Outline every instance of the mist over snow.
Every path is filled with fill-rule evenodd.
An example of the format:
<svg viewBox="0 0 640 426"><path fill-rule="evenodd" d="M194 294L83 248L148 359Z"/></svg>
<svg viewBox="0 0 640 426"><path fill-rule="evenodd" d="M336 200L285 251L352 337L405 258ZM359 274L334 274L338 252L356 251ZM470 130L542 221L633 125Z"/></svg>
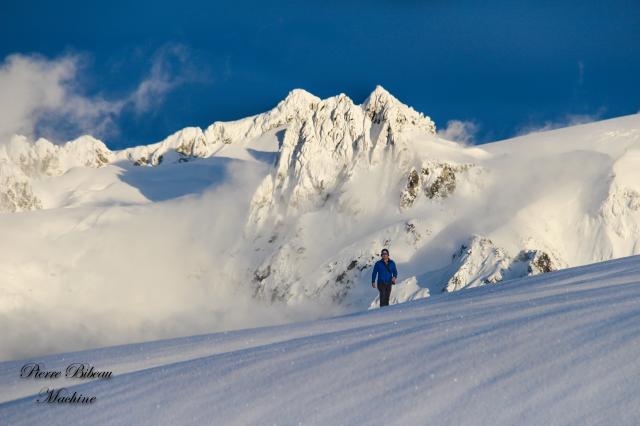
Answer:
<svg viewBox="0 0 640 426"><path fill-rule="evenodd" d="M255 300L251 290L229 269L230 252L242 235L251 193L239 193L236 189L256 187L267 167L230 160L221 164L204 164L229 181L204 189L198 194L189 194L163 201L130 205L102 201L96 206L2 215L2 228L0 274L3 278L0 321L3 341L0 357L11 359L77 348L83 348L287 322L327 314L310 301L303 314L283 306L270 306ZM173 177L144 183L164 187L172 184ZM127 178L126 172L119 167L107 166L112 175Z"/></svg>
<svg viewBox="0 0 640 426"><path fill-rule="evenodd" d="M466 145L475 129L469 123L451 123L439 132L431 118L401 102L379 85L360 105L343 94L323 99L298 88L269 111L232 122L216 122L205 128L187 127L155 143L111 151L101 140L86 135L63 144L16 134L0 147L0 350L0 359L15 359L73 350L327 317L377 308L377 292L370 287L371 269L382 247L388 247L400 273L391 303L401 303L640 253L640 149L640 117L636 115L528 135L481 146Z"/></svg>

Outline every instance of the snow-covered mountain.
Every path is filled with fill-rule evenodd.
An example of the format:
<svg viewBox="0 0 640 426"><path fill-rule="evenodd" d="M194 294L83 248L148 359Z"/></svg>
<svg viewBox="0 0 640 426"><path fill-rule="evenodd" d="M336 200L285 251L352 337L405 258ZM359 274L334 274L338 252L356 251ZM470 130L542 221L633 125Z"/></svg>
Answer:
<svg viewBox="0 0 640 426"><path fill-rule="evenodd" d="M218 424L404 425L423 424L452 425L597 425L602 424L635 425L640 415L638 372L640 355L638 309L640 301L640 258L636 256L506 282L499 286L487 286L375 310L320 320L89 350L0 363L0 420L9 425L123 424L160 425ZM73 363L87 363L96 373L112 372L111 378L64 378L67 367ZM19 378L20 369L28 362L40 363L44 371L61 371L61 377L54 379ZM93 404L37 403L49 397L42 387L59 390L61 398L97 398Z"/></svg>
<svg viewBox="0 0 640 426"><path fill-rule="evenodd" d="M232 122L217 122L205 129L188 127L154 144L112 151L102 142L87 135L63 145L17 136L0 147L0 223L4 237L0 244L0 320L13 329L34 321L61 339L24 346L24 334L7 332L4 358L62 349L63 344L74 348L319 317L373 307L377 293L369 285L371 268L382 247L388 247L399 268L401 281L391 295L395 303L640 253L640 114L525 136L478 146L466 146L440 138L431 119L407 106L378 86L360 106L343 94L322 100L302 90L294 90L271 111ZM78 315L110 324L109 332L91 326L81 339L64 330L77 318L67 313L57 324L45 313L52 297L56 306L67 306ZM90 304L99 298L102 309L78 306L73 303Z"/></svg>

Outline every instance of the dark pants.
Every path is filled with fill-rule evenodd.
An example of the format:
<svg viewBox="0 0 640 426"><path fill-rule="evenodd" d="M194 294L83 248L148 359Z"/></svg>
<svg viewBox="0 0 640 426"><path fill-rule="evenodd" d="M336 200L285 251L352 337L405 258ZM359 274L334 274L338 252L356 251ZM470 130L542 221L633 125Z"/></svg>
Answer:
<svg viewBox="0 0 640 426"><path fill-rule="evenodd" d="M389 305L389 301L392 285L391 283L378 283L377 286L378 289L380 294L380 307L387 306Z"/></svg>

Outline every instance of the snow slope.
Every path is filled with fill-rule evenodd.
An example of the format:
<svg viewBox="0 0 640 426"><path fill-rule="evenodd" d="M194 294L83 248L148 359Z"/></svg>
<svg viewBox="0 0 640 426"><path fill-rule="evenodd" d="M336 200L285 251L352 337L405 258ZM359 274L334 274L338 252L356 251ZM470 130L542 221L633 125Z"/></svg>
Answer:
<svg viewBox="0 0 640 426"><path fill-rule="evenodd" d="M96 369L113 371L114 376L107 380L82 381L78 379L19 379L19 370L27 360L0 363L0 418L3 424L239 424L429 424L450 425L543 424L554 425L637 424L640 410L640 256L636 256L509 281L504 284L460 291L371 311L315 321L90 350L37 358L49 370L63 370L71 362L90 362ZM98 398L93 405L80 407L54 406L34 402L42 386L61 387Z"/></svg>
<svg viewBox="0 0 640 426"><path fill-rule="evenodd" d="M39 354L312 319L363 310L376 305L377 292L370 287L370 271L382 247L388 247L399 269L401 283L391 301L395 303L640 253L640 114L529 135L479 146L466 146L439 138L433 121L378 86L360 105L342 94L322 100L297 88L270 111L232 122L216 122L207 128L187 127L156 143L114 151L89 135L59 146L43 139L33 142L19 135L0 147L0 341L0 359L16 359Z"/></svg>

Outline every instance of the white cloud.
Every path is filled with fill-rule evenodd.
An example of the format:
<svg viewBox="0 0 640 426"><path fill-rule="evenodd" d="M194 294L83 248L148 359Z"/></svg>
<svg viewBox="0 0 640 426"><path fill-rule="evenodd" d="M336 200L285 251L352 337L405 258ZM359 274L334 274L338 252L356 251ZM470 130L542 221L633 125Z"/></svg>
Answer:
<svg viewBox="0 0 640 426"><path fill-rule="evenodd" d="M45 111L60 107L67 96L67 91L63 85L75 76L77 57L69 56L52 61L40 56L28 56L15 54L7 57L0 67L0 119L0 136L4 140L13 133L32 133L39 114Z"/></svg>
<svg viewBox="0 0 640 426"><path fill-rule="evenodd" d="M445 139L458 142L465 144L472 144L478 131L478 125L472 121L450 120L445 128L438 131L439 136Z"/></svg>
<svg viewBox="0 0 640 426"><path fill-rule="evenodd" d="M147 78L140 83L137 88L131 95L128 100L134 107L137 113L145 112L161 103L168 92L174 88L189 81L198 79L198 74L190 64L188 51L184 46L177 44L171 44L165 46L157 51L154 55L150 72Z"/></svg>
<svg viewBox="0 0 640 426"><path fill-rule="evenodd" d="M149 73L132 92L116 98L108 98L101 94L87 96L77 82L79 73L83 71L85 55L71 54L51 59L38 55L13 54L6 57L0 66L0 142L5 142L14 134L22 134L32 137L41 135L55 139L71 138L87 132L100 138L117 132L115 118L127 108L131 108L137 113L143 113L159 106L168 92L198 76L189 65L189 51L183 46L174 44L161 47L154 55Z"/></svg>

